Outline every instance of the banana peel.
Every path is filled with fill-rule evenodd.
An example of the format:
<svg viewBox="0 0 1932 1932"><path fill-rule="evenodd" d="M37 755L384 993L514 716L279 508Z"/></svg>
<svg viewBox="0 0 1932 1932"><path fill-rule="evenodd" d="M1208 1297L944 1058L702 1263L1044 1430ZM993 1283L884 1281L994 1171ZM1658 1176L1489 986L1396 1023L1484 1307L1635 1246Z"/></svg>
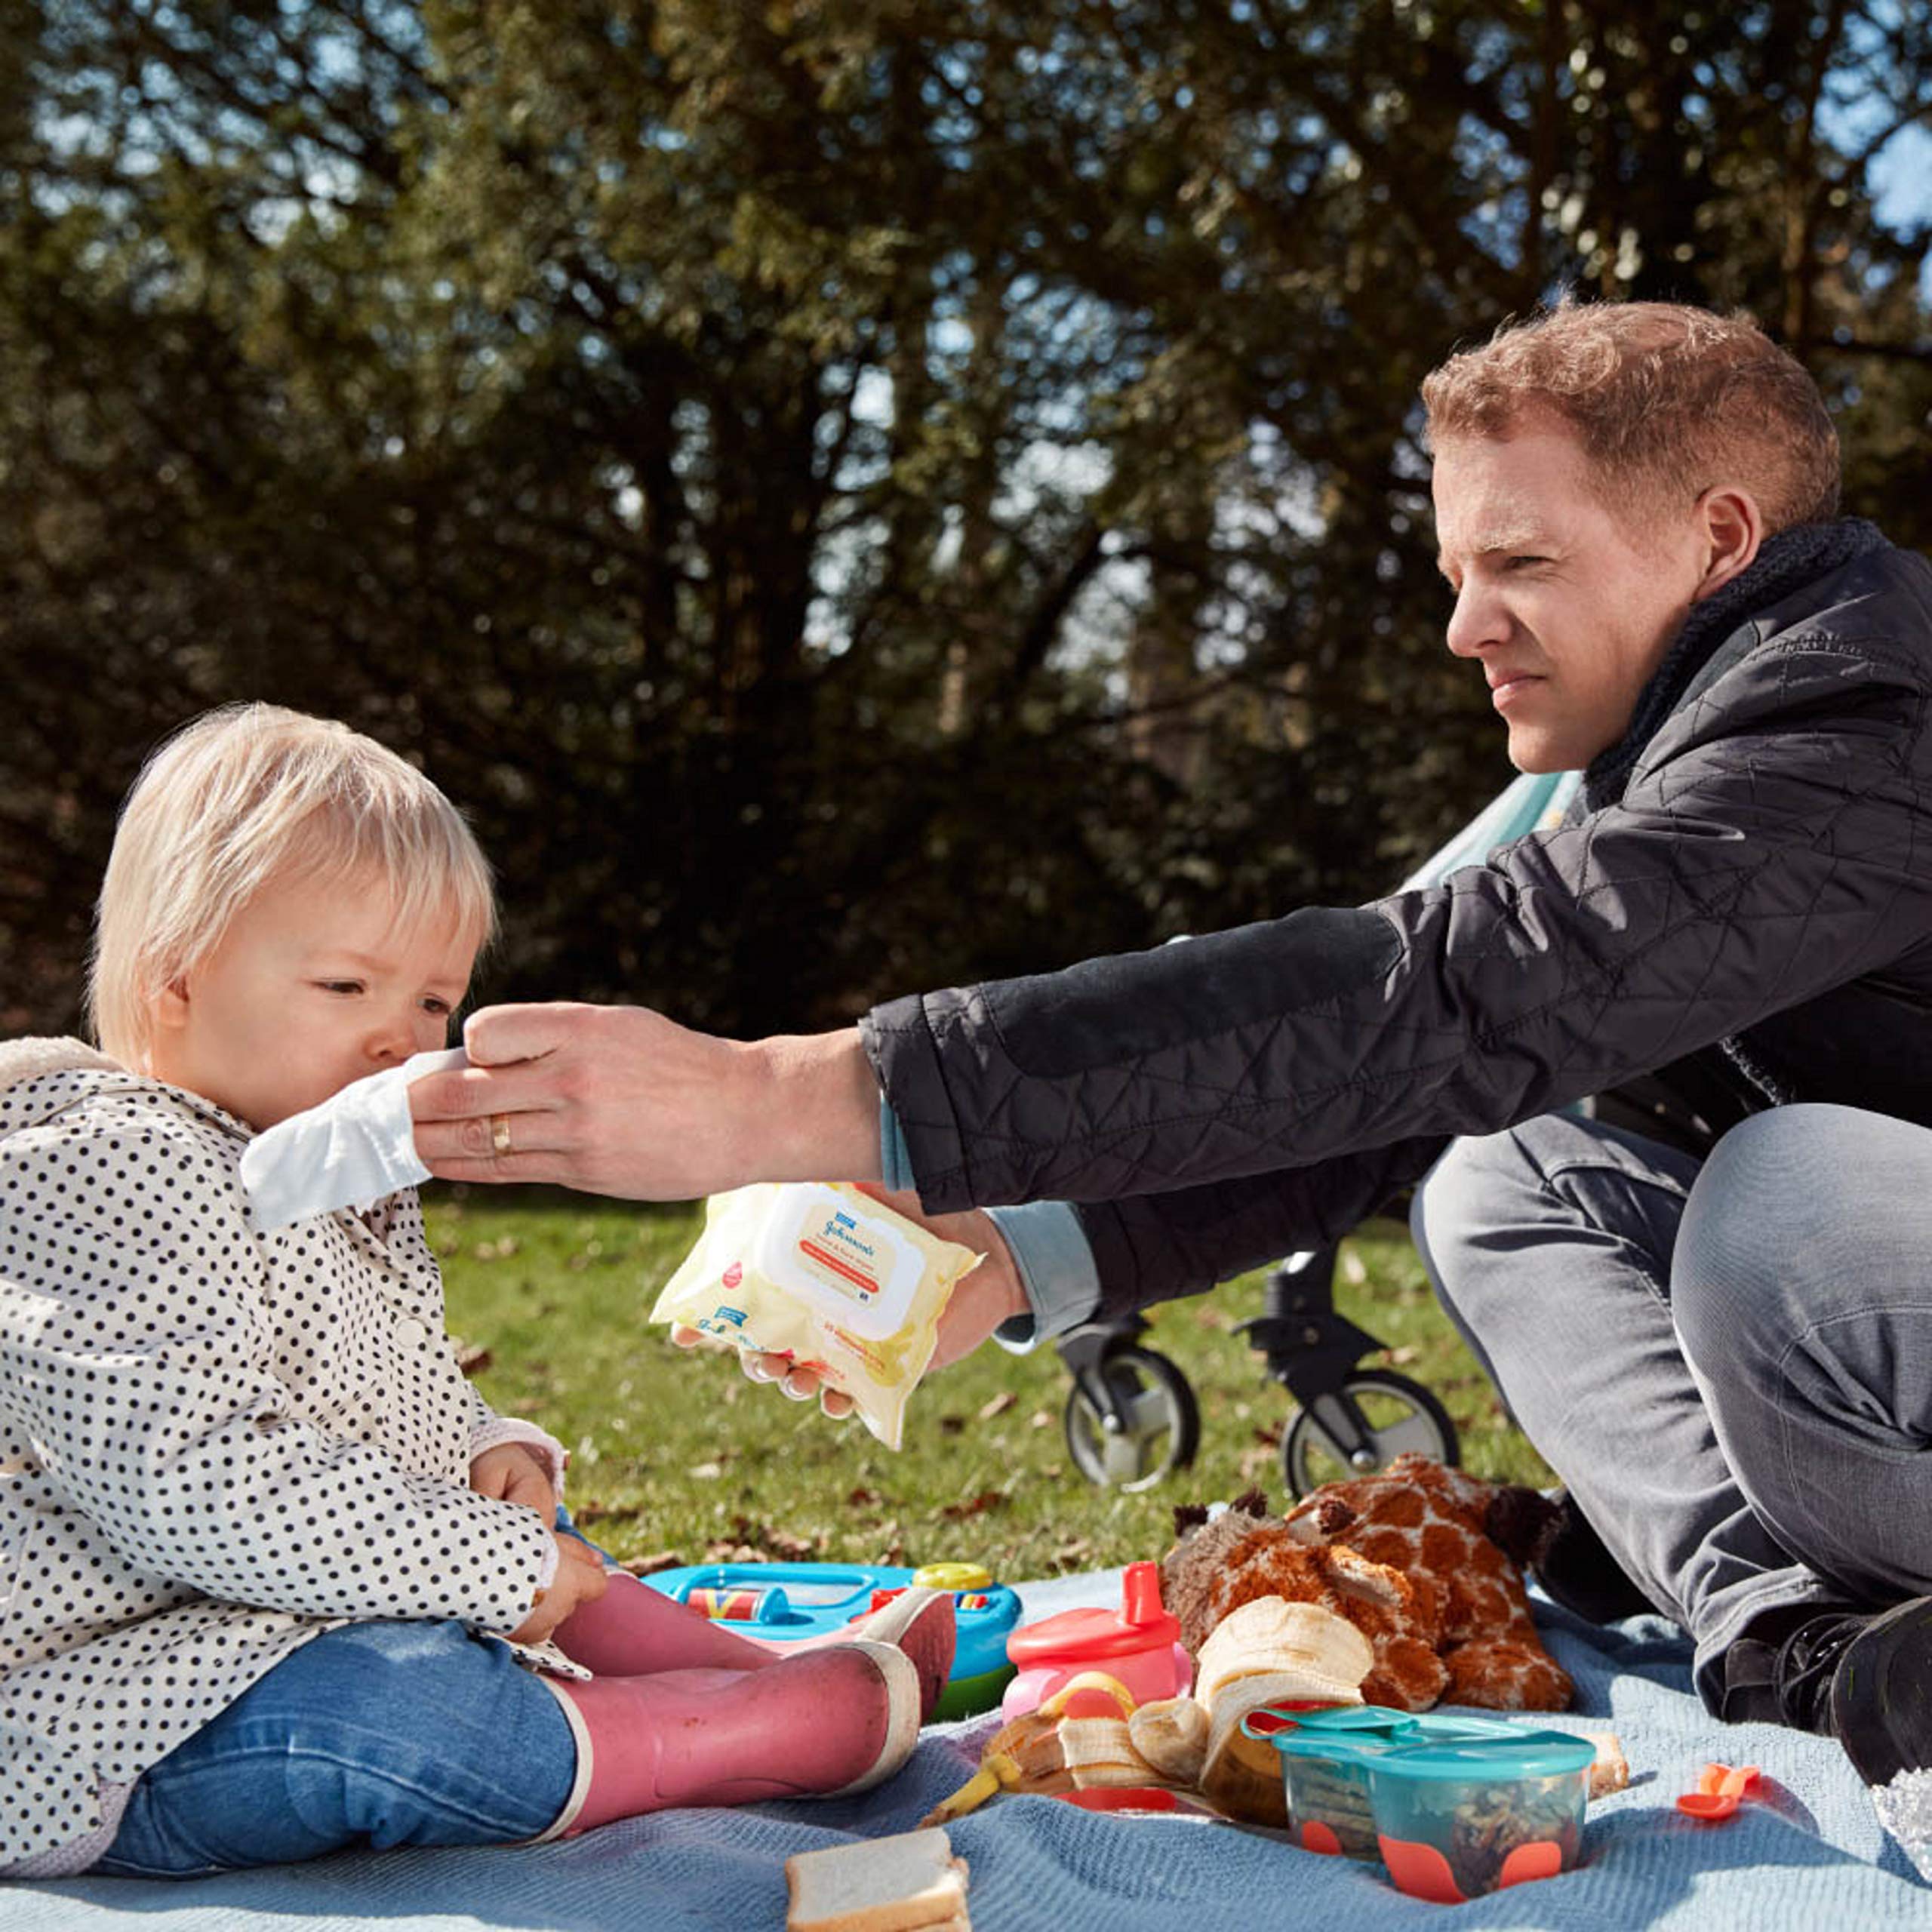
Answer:
<svg viewBox="0 0 1932 1932"><path fill-rule="evenodd" d="M1360 1684L1373 1666L1373 1652L1354 1626L1318 1606L1266 1597L1242 1607L1223 1620L1201 1649L1195 1694L1138 1706L1118 1681L1098 1673L1082 1674L1042 1706L1005 1723L986 1743L974 1776L921 1821L929 1825L962 1816L1003 1791L1051 1795L1096 1788L1152 1786L1198 1791L1224 1814L1257 1823L1286 1823L1283 1783L1275 1752L1241 1734L1241 1719L1269 1703L1360 1703Z"/></svg>

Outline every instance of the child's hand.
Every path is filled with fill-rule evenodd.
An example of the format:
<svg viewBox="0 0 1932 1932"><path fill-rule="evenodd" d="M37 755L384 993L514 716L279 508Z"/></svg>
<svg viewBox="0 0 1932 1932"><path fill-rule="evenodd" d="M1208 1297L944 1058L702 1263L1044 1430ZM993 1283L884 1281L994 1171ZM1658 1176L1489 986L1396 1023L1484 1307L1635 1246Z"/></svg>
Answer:
<svg viewBox="0 0 1932 1932"><path fill-rule="evenodd" d="M537 1512L548 1525L556 1515L556 1495L547 1460L529 1444L512 1441L498 1444L474 1457L469 1464L469 1487L481 1495L526 1506Z"/></svg>
<svg viewBox="0 0 1932 1932"><path fill-rule="evenodd" d="M529 1644L541 1643L581 1604L595 1601L605 1593L608 1580L601 1558L578 1537L566 1534L555 1534L559 1560L551 1584L541 1592L523 1623L509 1634L512 1641Z"/></svg>

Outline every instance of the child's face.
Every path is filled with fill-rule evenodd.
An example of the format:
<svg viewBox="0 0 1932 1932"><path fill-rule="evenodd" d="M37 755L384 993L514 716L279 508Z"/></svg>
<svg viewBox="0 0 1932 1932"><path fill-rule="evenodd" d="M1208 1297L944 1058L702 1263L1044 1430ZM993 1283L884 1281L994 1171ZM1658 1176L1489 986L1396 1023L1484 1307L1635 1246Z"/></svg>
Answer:
<svg viewBox="0 0 1932 1932"><path fill-rule="evenodd" d="M317 881L300 875L269 884L244 907L212 954L163 995L157 1008L152 1071L156 1077L204 1096L260 1131L325 1100L355 1080L447 1043L450 1019L465 994L478 940L451 915L425 912L401 919L394 892L384 881Z"/></svg>

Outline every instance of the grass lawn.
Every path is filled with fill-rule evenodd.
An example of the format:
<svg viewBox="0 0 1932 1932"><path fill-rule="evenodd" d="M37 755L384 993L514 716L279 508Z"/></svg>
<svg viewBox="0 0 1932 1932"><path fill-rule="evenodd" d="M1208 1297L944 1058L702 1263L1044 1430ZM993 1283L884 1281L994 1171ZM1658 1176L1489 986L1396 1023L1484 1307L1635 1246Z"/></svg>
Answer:
<svg viewBox="0 0 1932 1932"><path fill-rule="evenodd" d="M1260 1309L1260 1276L1155 1310L1148 1343L1178 1362L1194 1386L1202 1413L1201 1447L1193 1466L1141 1494L1090 1486L1071 1463L1060 1422L1070 1382L1051 1347L1020 1358L990 1345L921 1386L908 1404L903 1448L888 1452L854 1421L838 1424L747 1380L724 1354L677 1350L647 1318L659 1287L695 1238L697 1210L632 1208L561 1195L433 1189L425 1195L430 1235L446 1271L451 1331L472 1355L472 1372L496 1408L537 1421L571 1448L571 1506L585 1529L620 1561L694 1562L768 1556L901 1564L971 1557L1011 1580L1157 1557L1170 1544L1174 1504L1227 1498L1258 1483L1278 1506L1283 1496L1278 1441L1291 1404L1232 1327ZM1450 1410L1462 1435L1463 1464L1486 1475L1543 1483L1551 1480L1432 1300L1405 1233L1392 1223L1374 1223L1348 1244L1337 1283L1339 1306L1390 1346L1386 1361L1428 1386Z"/></svg>

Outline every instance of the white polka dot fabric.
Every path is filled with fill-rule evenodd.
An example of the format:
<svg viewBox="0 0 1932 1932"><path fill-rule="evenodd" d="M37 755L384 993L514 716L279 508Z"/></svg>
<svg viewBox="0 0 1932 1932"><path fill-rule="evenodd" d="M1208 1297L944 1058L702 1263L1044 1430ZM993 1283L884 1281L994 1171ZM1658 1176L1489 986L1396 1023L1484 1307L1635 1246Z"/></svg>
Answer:
<svg viewBox="0 0 1932 1932"><path fill-rule="evenodd" d="M479 1443L541 1432L503 1429L463 1375L445 1333L441 1281L413 1191L393 1197L368 1219L342 1211L260 1236L251 1223L236 1172L248 1129L208 1101L118 1070L75 1042L0 1046L0 1870L81 1838L100 1822L100 1782L128 1783L225 1708L270 1666L323 1630L358 1619L458 1617L484 1630L515 1628L551 1565L552 1537L534 1512L470 1491L467 1466Z"/></svg>

